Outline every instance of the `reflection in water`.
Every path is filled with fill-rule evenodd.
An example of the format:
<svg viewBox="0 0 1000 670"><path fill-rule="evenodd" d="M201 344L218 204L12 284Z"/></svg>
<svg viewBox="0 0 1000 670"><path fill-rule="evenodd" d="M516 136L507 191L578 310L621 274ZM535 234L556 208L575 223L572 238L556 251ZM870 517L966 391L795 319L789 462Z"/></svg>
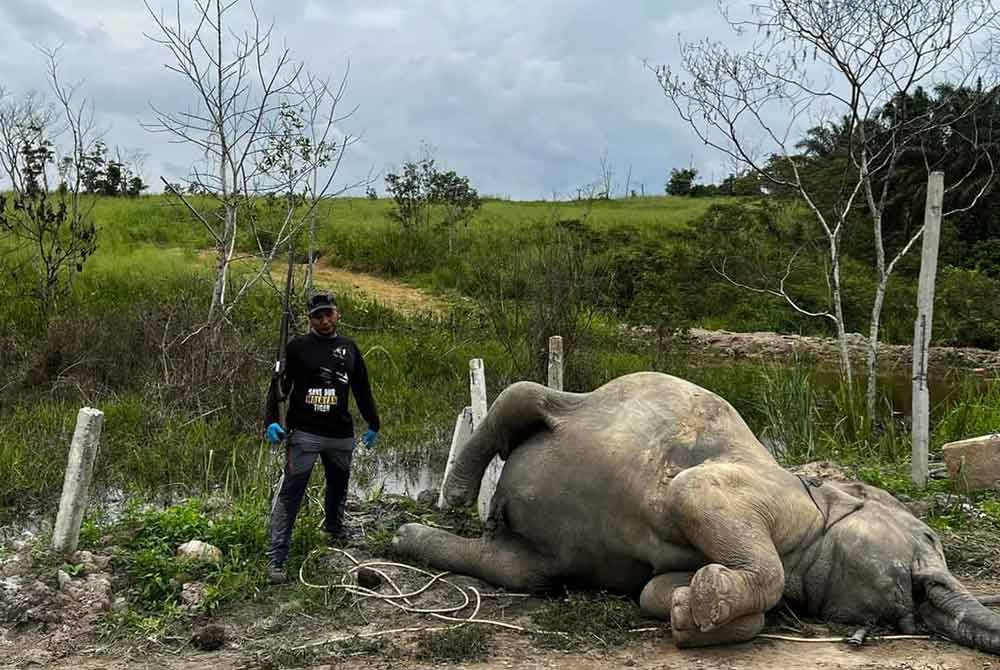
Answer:
<svg viewBox="0 0 1000 670"><path fill-rule="evenodd" d="M370 497L379 493L402 495L414 498L421 492L428 489L439 489L443 476L444 467L436 468L426 464L410 468L386 467L380 464L369 476L352 476L351 492L361 498Z"/></svg>
<svg viewBox="0 0 1000 670"><path fill-rule="evenodd" d="M439 488L442 482L451 436L440 435L417 448L402 448L390 451L384 450L367 451L363 449L356 450L352 468L351 487L350 492L363 499L382 494L402 495L414 498L422 491Z"/></svg>
<svg viewBox="0 0 1000 670"><path fill-rule="evenodd" d="M986 393L993 384L997 383L997 377L976 374L969 370L957 369L942 372L932 370L927 380L931 401L932 419L944 415L955 403L967 398ZM912 412L912 381L910 368L898 369L878 374L878 393L881 399L880 405L881 411L889 411L898 418L909 420ZM810 372L815 388L835 395L841 383L839 371L826 368L813 368ZM866 388L867 375L860 371L855 377L855 386L861 392Z"/></svg>

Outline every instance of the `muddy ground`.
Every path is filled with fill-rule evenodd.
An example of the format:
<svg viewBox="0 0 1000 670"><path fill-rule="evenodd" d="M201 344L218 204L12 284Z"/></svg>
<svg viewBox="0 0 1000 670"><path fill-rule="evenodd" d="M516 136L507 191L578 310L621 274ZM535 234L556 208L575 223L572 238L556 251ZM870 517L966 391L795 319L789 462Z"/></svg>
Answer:
<svg viewBox="0 0 1000 670"><path fill-rule="evenodd" d="M857 649L845 643L788 642L765 639L728 647L679 651L670 640L668 628L654 621L637 621L634 628L617 632L587 631L587 622L579 622L576 635L570 626L567 638L502 630L488 624L467 624L481 633L462 636L451 633L419 632L449 625L419 614L404 614L383 603L362 598L347 606L330 609L297 599L295 586L268 587L256 600L213 617L210 622L223 628L226 642L216 651L200 651L191 638L205 629L206 618L175 625L164 633L114 642L100 639L94 632L83 631L54 648L32 634L21 643L16 636L3 647L0 667L23 668L37 667L82 670L102 668L154 668L223 670L249 668L430 668L448 665L470 668L717 668L724 669L887 668L899 670L953 670L976 668L1000 668L1000 659L941 640L873 641ZM477 617L538 629L538 612L550 612L552 599L572 609L575 601L585 608L587 595L568 594L547 599L506 596L488 597ZM771 622L769 633L800 636L841 636L848 631L799 622L797 629L786 630L789 620L779 616ZM460 577L462 586L476 585L485 593L494 591L490 586ZM379 636L373 634L404 628L408 631ZM416 600L423 607L436 596Z"/></svg>
<svg viewBox="0 0 1000 670"><path fill-rule="evenodd" d="M354 503L348 518L359 537L344 550L317 549L287 585L253 587L244 600L207 614L194 607L165 628L157 626L148 633L111 627L107 622L128 606L128 583L107 550L77 555L69 561L53 560L28 542L10 543L0 565L0 668L56 668L66 670L150 668L223 670L289 668L428 668L446 666L469 668L718 668L725 669L886 668L896 670L951 670L1000 667L1000 659L940 639L870 640L858 648L843 642L785 641L761 638L742 645L695 650L677 650L664 623L642 618L631 599L579 591L564 591L543 597L505 592L465 576L447 576L408 601L417 609L446 609L462 606L466 594L472 602L447 616L478 621L462 625L421 613L404 612L386 600L347 590L357 584L357 562L392 561L370 553L372 516L395 525L407 515L389 498L374 511ZM985 525L942 533L953 571L975 593L1000 593L1000 553L994 528ZM810 638L850 636L852 629L797 617L785 605L770 612L766 634ZM376 565L404 594L420 590L431 578L414 570ZM810 475L841 476L836 465L811 465ZM373 588L382 596L398 593L384 580ZM73 574L66 574L66 562L78 565ZM873 631L872 635L893 634L889 631Z"/></svg>

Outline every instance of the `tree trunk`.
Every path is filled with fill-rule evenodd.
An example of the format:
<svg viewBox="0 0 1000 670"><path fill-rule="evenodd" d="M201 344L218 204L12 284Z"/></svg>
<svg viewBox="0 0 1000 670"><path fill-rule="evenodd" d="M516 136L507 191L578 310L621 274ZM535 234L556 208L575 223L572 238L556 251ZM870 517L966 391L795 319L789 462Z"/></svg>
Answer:
<svg viewBox="0 0 1000 670"><path fill-rule="evenodd" d="M316 214L314 209L310 214L310 218L308 228L308 262L306 284L308 291L311 292L313 288L316 260L315 228Z"/></svg>
<svg viewBox="0 0 1000 670"><path fill-rule="evenodd" d="M226 247L224 242L216 246L217 254L216 275L208 317L208 322L213 329L223 306L227 268L228 265Z"/></svg>
<svg viewBox="0 0 1000 670"><path fill-rule="evenodd" d="M236 235L236 204L228 200L225 204L225 226L222 243L217 246L217 271L210 308L208 321L213 337L213 342L218 337L224 320L228 271L235 247Z"/></svg>
<svg viewBox="0 0 1000 670"><path fill-rule="evenodd" d="M839 246L837 238L833 237L830 245L832 268L831 272L832 278L831 282L839 349L842 376L849 396L853 396L853 376L842 305L840 281Z"/></svg>
<svg viewBox="0 0 1000 670"><path fill-rule="evenodd" d="M889 277L884 275L880 280L876 290L871 316L868 348L866 360L866 372L868 376L866 387L866 409L869 421L877 423L877 361L881 311L883 306Z"/></svg>

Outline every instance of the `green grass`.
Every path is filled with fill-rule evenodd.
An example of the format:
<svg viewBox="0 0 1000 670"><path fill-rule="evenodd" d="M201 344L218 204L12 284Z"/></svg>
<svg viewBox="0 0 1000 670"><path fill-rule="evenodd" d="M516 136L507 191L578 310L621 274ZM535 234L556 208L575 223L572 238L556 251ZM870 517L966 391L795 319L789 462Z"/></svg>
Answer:
<svg viewBox="0 0 1000 670"><path fill-rule="evenodd" d="M607 647L621 644L630 639L629 630L640 625L641 617L638 607L632 599L603 593L569 592L564 597L548 599L542 607L531 615L534 627L552 633L562 633L562 635L540 634L535 636L536 642L542 646L571 650L592 648L596 646Z"/></svg>
<svg viewBox="0 0 1000 670"><path fill-rule="evenodd" d="M966 380L958 384L959 392L949 408L938 421L933 432L932 445L938 449L946 443L975 436L1000 432L1000 384L995 381L984 388L982 383L976 380Z"/></svg>
<svg viewBox="0 0 1000 670"><path fill-rule="evenodd" d="M195 224L190 214L182 205L171 198L158 194L131 199L97 197L94 204L93 216L98 229L99 255L112 251L117 252L137 244L147 243L167 247L181 247L190 249L207 248L211 243L211 236L200 223ZM211 207L209 199L195 196L194 201L201 206Z"/></svg>
<svg viewBox="0 0 1000 670"><path fill-rule="evenodd" d="M133 503L119 520L107 523L88 522L89 531L82 536L81 548L104 550L103 542L113 541L115 569L128 577L128 610L108 615L104 628L107 635L157 630L180 618L200 616L222 607L261 596L266 585L266 537L269 509L268 490L264 489L237 499L228 498L222 507L213 499L188 498L163 508L147 508ZM317 505L306 505L300 513L292 540L289 559L290 572L295 574L307 555L326 544L321 528L322 512ZM331 599L326 593L307 589L294 582L285 589L291 592L290 599L311 608L336 609L347 603L344 594L338 593ZM194 539L206 541L222 550L222 560L218 563L176 559L177 546ZM205 601L196 609L186 609L180 597L183 585L190 582L201 582L205 587ZM314 579L339 580L340 575L310 576Z"/></svg>

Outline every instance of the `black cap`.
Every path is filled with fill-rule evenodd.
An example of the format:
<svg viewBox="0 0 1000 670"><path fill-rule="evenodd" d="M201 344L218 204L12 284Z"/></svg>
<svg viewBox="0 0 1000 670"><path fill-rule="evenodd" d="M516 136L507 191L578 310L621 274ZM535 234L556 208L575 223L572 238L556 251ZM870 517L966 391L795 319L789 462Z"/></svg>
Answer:
<svg viewBox="0 0 1000 670"><path fill-rule="evenodd" d="M317 293L309 297L307 304L307 311L309 315L321 310L328 309L336 309L336 302L334 296L330 293L322 293Z"/></svg>

